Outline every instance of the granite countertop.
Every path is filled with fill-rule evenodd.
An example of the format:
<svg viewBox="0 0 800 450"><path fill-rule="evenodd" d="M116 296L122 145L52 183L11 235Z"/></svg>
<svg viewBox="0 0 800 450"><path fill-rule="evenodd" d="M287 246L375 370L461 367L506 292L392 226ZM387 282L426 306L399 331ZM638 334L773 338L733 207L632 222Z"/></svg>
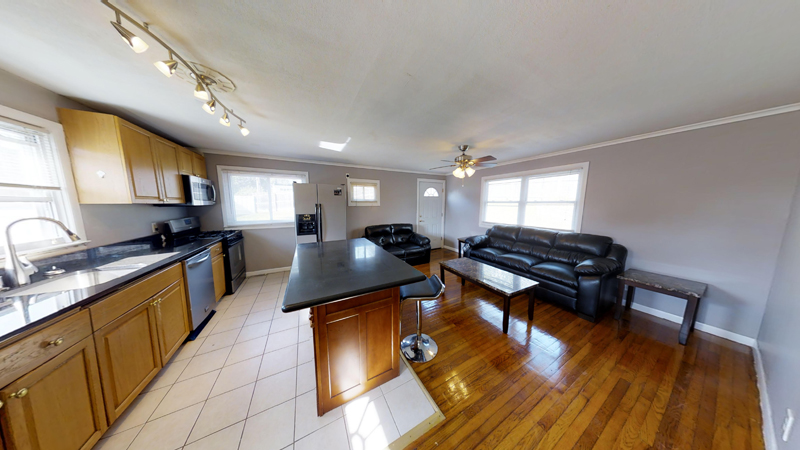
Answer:
<svg viewBox="0 0 800 450"><path fill-rule="evenodd" d="M619 279L639 283L659 289L699 298L703 296L707 288L707 284L695 281L678 278L635 269L628 269L618 276Z"/></svg>
<svg viewBox="0 0 800 450"><path fill-rule="evenodd" d="M293 260L288 284L282 306L282 312L290 312L337 301L343 299L381 290L422 281L427 278L423 273L364 238L352 240L302 244L297 245Z"/></svg>
<svg viewBox="0 0 800 450"><path fill-rule="evenodd" d="M163 244L160 235L153 236L79 251L33 262L40 270L31 276L32 284L0 293L0 342L71 311L88 305L151 273L183 260L200 252L221 240L220 238L194 240L184 245L174 246ZM14 291L22 291L36 286L39 282L58 279L78 271L90 270L128 258L165 254L165 258L110 281L85 288L48 293L28 295L17 295ZM42 273L52 266L67 270L64 274L48 279Z"/></svg>
<svg viewBox="0 0 800 450"><path fill-rule="evenodd" d="M460 258L455 260L442 261L440 265L455 273L473 282L478 282L488 289L502 295L514 296L530 290L534 288L539 284L538 282L492 266L469 258Z"/></svg>

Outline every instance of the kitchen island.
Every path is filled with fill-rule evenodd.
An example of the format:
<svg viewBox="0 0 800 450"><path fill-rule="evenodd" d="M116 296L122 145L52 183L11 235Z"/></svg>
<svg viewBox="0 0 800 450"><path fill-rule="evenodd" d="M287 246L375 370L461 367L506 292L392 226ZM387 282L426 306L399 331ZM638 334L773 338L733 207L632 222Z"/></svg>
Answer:
<svg viewBox="0 0 800 450"><path fill-rule="evenodd" d="M286 313L310 308L311 325L313 329L317 392L317 410L319 416L398 376L400 364L399 357L400 309L399 286L426 280L425 275L366 239L361 238L351 240L301 244L297 245L282 308Z"/></svg>

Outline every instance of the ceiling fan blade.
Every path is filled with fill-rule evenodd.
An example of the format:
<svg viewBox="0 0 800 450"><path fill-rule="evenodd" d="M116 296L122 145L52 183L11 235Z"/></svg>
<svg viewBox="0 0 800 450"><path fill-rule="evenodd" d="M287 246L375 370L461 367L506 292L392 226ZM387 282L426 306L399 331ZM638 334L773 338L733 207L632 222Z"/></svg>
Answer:
<svg viewBox="0 0 800 450"><path fill-rule="evenodd" d="M496 160L496 158L492 156L484 156L484 157L474 159L471 161L477 163L484 162L492 161Z"/></svg>
<svg viewBox="0 0 800 450"><path fill-rule="evenodd" d="M454 161L452 160L441 160L439 161L446 162L452 163Z"/></svg>
<svg viewBox="0 0 800 450"><path fill-rule="evenodd" d="M494 163L476 163L472 165L475 167L480 167L489 168L494 167L498 164Z"/></svg>
<svg viewBox="0 0 800 450"><path fill-rule="evenodd" d="M452 165L436 167L435 168L431 168L428 170L434 170L444 168L450 167L454 167L457 165L453 164Z"/></svg>

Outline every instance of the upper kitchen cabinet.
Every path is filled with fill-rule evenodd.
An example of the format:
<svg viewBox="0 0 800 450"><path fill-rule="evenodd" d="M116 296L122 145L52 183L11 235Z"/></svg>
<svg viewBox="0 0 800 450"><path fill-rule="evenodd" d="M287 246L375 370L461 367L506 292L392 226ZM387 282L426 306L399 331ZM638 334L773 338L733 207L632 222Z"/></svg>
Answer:
<svg viewBox="0 0 800 450"><path fill-rule="evenodd" d="M193 154L193 161L192 165L194 173L194 175L203 178L207 178L206 164L204 156L194 153Z"/></svg>
<svg viewBox="0 0 800 450"><path fill-rule="evenodd" d="M65 133L80 203L85 204L130 204L134 203L159 204L184 202L181 175L189 170L195 174L195 156L202 157L161 137L149 132L113 115L65 109L57 109ZM205 172L205 165L203 160L203 175Z"/></svg>
<svg viewBox="0 0 800 450"><path fill-rule="evenodd" d="M182 147L178 147L179 172L182 174L197 176L203 178L207 178L207 174L205 160L204 156L201 155L188 150Z"/></svg>

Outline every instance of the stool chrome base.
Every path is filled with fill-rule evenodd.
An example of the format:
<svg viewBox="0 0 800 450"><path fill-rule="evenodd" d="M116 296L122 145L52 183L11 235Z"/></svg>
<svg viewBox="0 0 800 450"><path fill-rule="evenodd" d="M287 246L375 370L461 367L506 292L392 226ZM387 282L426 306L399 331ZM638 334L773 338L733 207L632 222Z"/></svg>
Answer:
<svg viewBox="0 0 800 450"><path fill-rule="evenodd" d="M425 334L420 334L421 338L418 342L418 334L412 334L403 339L400 346L402 352L406 359L412 362L419 363L424 363L433 360L438 352L438 346L432 338Z"/></svg>

